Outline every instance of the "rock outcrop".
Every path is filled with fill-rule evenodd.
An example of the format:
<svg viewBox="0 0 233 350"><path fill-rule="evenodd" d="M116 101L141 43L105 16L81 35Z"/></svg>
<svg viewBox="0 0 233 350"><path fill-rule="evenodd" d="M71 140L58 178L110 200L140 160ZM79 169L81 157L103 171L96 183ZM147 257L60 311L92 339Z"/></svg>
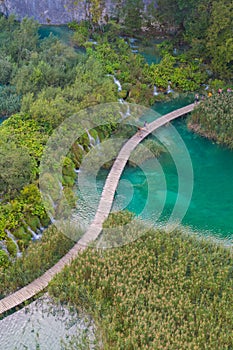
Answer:
<svg viewBox="0 0 233 350"><path fill-rule="evenodd" d="M65 24L74 20L79 22L80 21L87 18L87 12L85 4L88 0L0 0L0 12L7 16L11 14L15 14L17 19L20 20L25 17L32 17L40 23L43 24L51 24L58 25ZM102 0L102 18L103 20L107 14L110 18L113 15L116 9L116 2L113 0ZM154 1L156 5L156 1L152 0L143 0L145 12L147 9L147 5L153 1Z"/></svg>
<svg viewBox="0 0 233 350"><path fill-rule="evenodd" d="M86 18L85 1L65 0L0 0L0 12L6 15L13 14L20 20L24 17L32 17L42 24L64 24L74 20L79 21ZM102 15L110 14L114 8L114 4L109 0L105 0L104 9Z"/></svg>

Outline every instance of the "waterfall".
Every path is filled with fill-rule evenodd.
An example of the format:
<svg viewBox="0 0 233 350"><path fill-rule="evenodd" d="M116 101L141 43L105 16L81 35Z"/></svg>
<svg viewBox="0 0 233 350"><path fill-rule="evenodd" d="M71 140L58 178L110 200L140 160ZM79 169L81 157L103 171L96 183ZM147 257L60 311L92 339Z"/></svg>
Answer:
<svg viewBox="0 0 233 350"><path fill-rule="evenodd" d="M83 151L84 151L84 147L80 144L78 144L78 147Z"/></svg>
<svg viewBox="0 0 233 350"><path fill-rule="evenodd" d="M122 91L122 87L120 81L117 79L115 78L117 77L113 76L114 82L118 87L118 92Z"/></svg>
<svg viewBox="0 0 233 350"><path fill-rule="evenodd" d="M114 82L118 87L118 92L122 91L122 87L120 81L116 79L116 77L112 75L108 74L107 76L111 76L114 80ZM129 116L130 116L130 108L128 104L127 105L127 109L126 113L124 113L120 111L120 114L122 118L120 119L123 120ZM127 104L126 103L123 98L119 98L121 99L117 99L119 100L117 101L123 105ZM132 39L133 41L133 38Z"/></svg>
<svg viewBox="0 0 233 350"><path fill-rule="evenodd" d="M134 44L137 40L136 38L129 38L129 40L130 44Z"/></svg>
<svg viewBox="0 0 233 350"><path fill-rule="evenodd" d="M100 140L98 134L96 138L96 139L90 135L89 131L87 130L89 129L85 129L88 136L89 142L91 147L99 146L100 144ZM79 173L79 170L78 171Z"/></svg>
<svg viewBox="0 0 233 350"><path fill-rule="evenodd" d="M96 145L99 146L100 144L100 140L98 134L96 140Z"/></svg>
<svg viewBox="0 0 233 350"><path fill-rule="evenodd" d="M130 110L130 106L131 105L127 104L127 109L125 113L124 114L121 110L120 112L121 118L122 116L121 120L123 120L130 116L131 114ZM126 105L125 101L124 104L125 105Z"/></svg>
<svg viewBox="0 0 233 350"><path fill-rule="evenodd" d="M37 234L32 230L30 226L27 226L27 230L32 234L32 239L35 240L39 240L41 238L41 234Z"/></svg>
<svg viewBox="0 0 233 350"><path fill-rule="evenodd" d="M129 103L127 106L127 110L125 115L125 119L126 118L131 115Z"/></svg>
<svg viewBox="0 0 233 350"><path fill-rule="evenodd" d="M5 244L1 241L0 242L0 247L9 257L9 253L7 249Z"/></svg>
<svg viewBox="0 0 233 350"><path fill-rule="evenodd" d="M56 202L55 204L52 198L48 193L47 196L51 203L53 209L55 210L57 206L56 207Z"/></svg>
<svg viewBox="0 0 233 350"><path fill-rule="evenodd" d="M64 192L63 191L63 186L61 182L61 181L58 180L58 184L60 189L60 193Z"/></svg>
<svg viewBox="0 0 233 350"><path fill-rule="evenodd" d="M96 144L96 139L95 141L94 137L91 136L88 130L89 129L86 129L86 133L87 133L90 144L90 146L94 147Z"/></svg>
<svg viewBox="0 0 233 350"><path fill-rule="evenodd" d="M140 48L136 45L134 45L130 44L131 49L137 49Z"/></svg>
<svg viewBox="0 0 233 350"><path fill-rule="evenodd" d="M158 94L156 85L154 85L153 94L155 96L157 96L159 93Z"/></svg>
<svg viewBox="0 0 233 350"><path fill-rule="evenodd" d="M10 238L14 243L16 247L17 251L17 257L21 257L22 255L22 253L20 252L18 244L13 234L12 235L10 231L6 229L5 231L7 234L8 238Z"/></svg>
<svg viewBox="0 0 233 350"><path fill-rule="evenodd" d="M118 88L118 92L122 91L122 87L120 81L113 75L108 74L107 76L109 76L113 78L114 82L117 86Z"/></svg>
<svg viewBox="0 0 233 350"><path fill-rule="evenodd" d="M137 40L138 39L133 38L129 38L129 45L131 49L131 52L135 54L139 52L138 49L139 47L136 45L135 44Z"/></svg>
<svg viewBox="0 0 233 350"><path fill-rule="evenodd" d="M88 42L92 43L94 45L98 45L98 42L93 40L94 39L89 39Z"/></svg>
<svg viewBox="0 0 233 350"><path fill-rule="evenodd" d="M96 143L98 146L100 144L100 140L98 135L97 134Z"/></svg>
<svg viewBox="0 0 233 350"><path fill-rule="evenodd" d="M172 90L170 85L169 83L167 89L166 93L168 94L173 92L175 90Z"/></svg>

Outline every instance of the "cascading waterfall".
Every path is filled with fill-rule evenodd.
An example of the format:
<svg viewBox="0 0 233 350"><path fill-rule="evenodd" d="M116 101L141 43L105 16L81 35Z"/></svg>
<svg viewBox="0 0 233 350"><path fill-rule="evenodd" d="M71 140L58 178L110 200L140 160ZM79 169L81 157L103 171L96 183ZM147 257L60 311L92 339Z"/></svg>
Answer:
<svg viewBox="0 0 233 350"><path fill-rule="evenodd" d="M43 236L40 234L38 234L32 230L30 226L27 226L27 230L31 233L33 241L34 240L38 240Z"/></svg>
<svg viewBox="0 0 233 350"><path fill-rule="evenodd" d="M52 198L48 193L47 195L48 199L49 199L53 209L55 210L57 206L53 199Z"/></svg>
<svg viewBox="0 0 233 350"><path fill-rule="evenodd" d="M118 92L122 91L122 86L120 82L115 76L108 74L108 76L111 76L113 78L114 82L117 86L118 88ZM121 120L123 120L130 116L131 112L130 114L130 107L128 103L127 105L127 109L126 113L120 112L121 116L122 116ZM118 102L122 104L125 104L126 106L126 103L123 98L119 98L121 99L118 99Z"/></svg>
<svg viewBox="0 0 233 350"><path fill-rule="evenodd" d="M129 45L131 49L131 52L135 54L139 52L138 48L139 49L138 45L136 45L134 44L138 41L137 40L136 38L129 38Z"/></svg>
<svg viewBox="0 0 233 350"><path fill-rule="evenodd" d="M98 135L97 134L96 141L96 145L98 148L100 144L100 140Z"/></svg>
<svg viewBox="0 0 233 350"><path fill-rule="evenodd" d="M169 83L167 89L166 93L168 94L174 92L174 90L172 90L170 85Z"/></svg>
<svg viewBox="0 0 233 350"><path fill-rule="evenodd" d="M40 233L43 233L45 229L43 226L40 226L38 230L36 230Z"/></svg>
<svg viewBox="0 0 233 350"><path fill-rule="evenodd" d="M22 255L22 253L21 253L17 242L13 234L12 235L10 231L6 229L5 231L9 239L10 238L12 240L16 247L17 251L17 257L21 257Z"/></svg>
<svg viewBox="0 0 233 350"><path fill-rule="evenodd" d="M113 76L114 82L118 87L118 92L122 91L122 87L120 81L117 79L115 78L117 77Z"/></svg>
<svg viewBox="0 0 233 350"><path fill-rule="evenodd" d="M83 151L84 151L84 147L80 144L78 144L78 147Z"/></svg>
<svg viewBox="0 0 233 350"><path fill-rule="evenodd" d="M1 241L0 242L0 249L3 250L9 257L9 253L7 249L5 244Z"/></svg>
<svg viewBox="0 0 233 350"><path fill-rule="evenodd" d="M154 84L153 95L156 96L159 94L157 90L157 86L155 85Z"/></svg>
<svg viewBox="0 0 233 350"><path fill-rule="evenodd" d="M120 82L114 75L109 74L106 76L112 77L114 81L114 82L117 86L118 88L118 92L122 91L122 86Z"/></svg>
<svg viewBox="0 0 233 350"><path fill-rule="evenodd" d="M88 136L89 142L91 147L95 147L96 146L96 142L95 138L91 136L87 128L86 131L86 132Z"/></svg>
<svg viewBox="0 0 233 350"><path fill-rule="evenodd" d="M121 110L120 113L122 118L120 119L123 120L130 116L131 114L130 110L130 106L131 105L127 104L127 108L125 113L124 114ZM124 102L122 103L126 105L126 103Z"/></svg>
<svg viewBox="0 0 233 350"><path fill-rule="evenodd" d="M63 186L61 182L62 181L58 181L58 183L61 193L63 190Z"/></svg>

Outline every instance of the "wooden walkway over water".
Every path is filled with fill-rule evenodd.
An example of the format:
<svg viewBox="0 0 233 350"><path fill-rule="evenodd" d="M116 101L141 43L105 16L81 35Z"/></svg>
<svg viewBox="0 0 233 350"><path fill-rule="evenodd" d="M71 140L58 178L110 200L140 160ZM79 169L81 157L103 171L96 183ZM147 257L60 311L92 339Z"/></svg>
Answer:
<svg viewBox="0 0 233 350"><path fill-rule="evenodd" d="M177 118L178 118L192 111L194 107L194 103L174 111L165 115L150 123L141 133L137 133L126 142L120 151L110 171L105 183L97 210L93 221L84 235L65 256L58 261L55 265L34 281L12 294L0 300L0 314L4 313L27 301L46 288L53 277L63 269L65 265L69 264L75 257L100 235L103 223L108 216L111 210L114 197L120 178L132 151L136 148L139 143L151 133L158 128Z"/></svg>

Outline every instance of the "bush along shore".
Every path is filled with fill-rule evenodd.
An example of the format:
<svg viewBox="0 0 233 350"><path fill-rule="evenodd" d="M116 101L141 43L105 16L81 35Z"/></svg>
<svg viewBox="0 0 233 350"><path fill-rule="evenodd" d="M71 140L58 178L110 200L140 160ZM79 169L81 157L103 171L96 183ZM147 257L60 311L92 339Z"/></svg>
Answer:
<svg viewBox="0 0 233 350"><path fill-rule="evenodd" d="M229 87L228 90L222 91L218 93L211 94L211 96L202 101L193 111L191 117L188 121L188 127L195 132L196 132L203 136L213 140L222 145L226 146L231 149L233 149L233 93Z"/></svg>

